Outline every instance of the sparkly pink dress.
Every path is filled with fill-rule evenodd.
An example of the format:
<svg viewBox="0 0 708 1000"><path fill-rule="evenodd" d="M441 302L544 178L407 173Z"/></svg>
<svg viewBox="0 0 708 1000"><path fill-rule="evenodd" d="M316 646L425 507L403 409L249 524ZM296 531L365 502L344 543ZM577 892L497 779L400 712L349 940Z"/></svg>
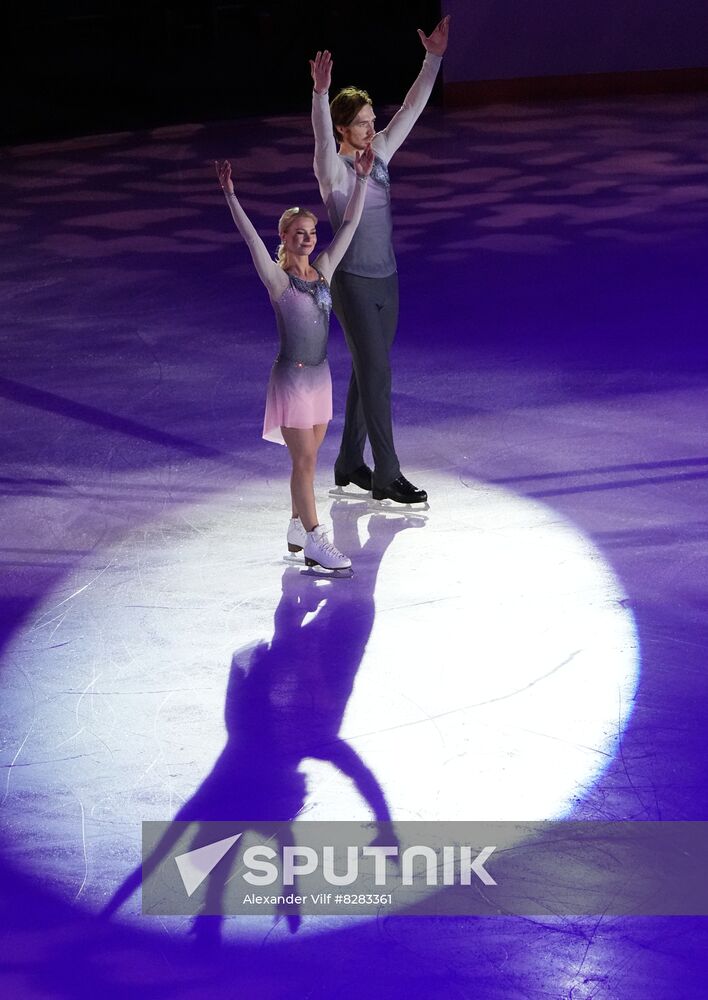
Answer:
<svg viewBox="0 0 708 1000"><path fill-rule="evenodd" d="M327 344L332 301L328 283L322 275L314 281L307 281L289 274L289 286L273 304L280 338L280 350L272 368L267 391L263 435L266 440L281 444L285 444L280 427L310 428L317 424L326 424L332 419L332 387L327 355Z"/></svg>

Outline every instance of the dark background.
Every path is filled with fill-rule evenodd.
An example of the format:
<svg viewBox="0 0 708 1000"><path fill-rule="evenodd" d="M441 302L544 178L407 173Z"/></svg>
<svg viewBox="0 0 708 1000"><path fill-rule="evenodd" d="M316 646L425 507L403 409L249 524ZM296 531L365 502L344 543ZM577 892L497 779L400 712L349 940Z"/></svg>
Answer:
<svg viewBox="0 0 708 1000"><path fill-rule="evenodd" d="M451 14L456 28L454 39L445 60L446 81L488 80L609 73L640 73L708 67L708 0L539 0L445 0L445 11Z"/></svg>
<svg viewBox="0 0 708 1000"><path fill-rule="evenodd" d="M700 0L584 0L570 5L560 0L386 0L372 4L327 0L316 5L275 0L243 3L239 0L12 0L1 6L0 21L4 106L0 121L0 144L178 123L308 111L310 87L308 59L317 49L329 48L335 56L334 88L353 83L368 88L377 104L399 103L420 65L422 50L415 28L430 32L444 11L453 17L452 42L432 102L440 102L444 88L465 81L489 81L551 78L555 81L547 97L583 91L593 74L616 74L607 93L642 91L641 75L666 73L652 89L705 89L708 76L708 1ZM482 88L474 100L495 100L495 91ZM523 89L497 93L523 98L533 93Z"/></svg>
<svg viewBox="0 0 708 1000"><path fill-rule="evenodd" d="M4 48L15 64L4 92L10 97L2 121L2 143L190 121L218 120L251 114L282 113L308 109L311 89L308 60L318 48L329 48L335 56L334 88L354 83L367 88L378 103L400 102L405 93L403 82L415 79L424 52L415 31L419 26L429 33L440 18L440 3L429 0L407 0L370 5L332 0L317 4L232 2L225 0L102 0L43 0L30 4L15 0L4 9Z"/></svg>

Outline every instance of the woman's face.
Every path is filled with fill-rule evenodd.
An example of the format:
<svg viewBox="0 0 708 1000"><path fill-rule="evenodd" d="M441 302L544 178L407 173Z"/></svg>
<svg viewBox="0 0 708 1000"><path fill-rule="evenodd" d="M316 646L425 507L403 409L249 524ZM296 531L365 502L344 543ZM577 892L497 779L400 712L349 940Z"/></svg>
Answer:
<svg viewBox="0 0 708 1000"><path fill-rule="evenodd" d="M282 241L288 254L295 256L307 256L311 254L317 244L316 220L308 215L300 215L293 219L289 226L281 236Z"/></svg>

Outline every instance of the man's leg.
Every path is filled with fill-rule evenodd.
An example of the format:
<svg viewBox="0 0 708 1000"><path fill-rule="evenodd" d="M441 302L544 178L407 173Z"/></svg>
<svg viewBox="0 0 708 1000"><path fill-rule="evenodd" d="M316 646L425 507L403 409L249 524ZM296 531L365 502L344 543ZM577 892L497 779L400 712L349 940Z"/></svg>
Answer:
<svg viewBox="0 0 708 1000"><path fill-rule="evenodd" d="M344 425L339 454L335 463L335 471L344 475L354 471L365 463L364 450L366 439L366 424L361 404L353 360L345 406ZM349 340L345 332L345 339Z"/></svg>
<svg viewBox="0 0 708 1000"><path fill-rule="evenodd" d="M399 476L400 468L393 441L391 414L391 380L389 351L395 332L398 304L396 275L382 279L372 279L341 273L336 275L333 285L334 308L344 330L353 361L353 369L345 415L345 424L340 451L335 467L336 471L347 474L362 464L365 439L368 434L375 462L374 485L385 486Z"/></svg>
<svg viewBox="0 0 708 1000"><path fill-rule="evenodd" d="M385 342L390 353L397 332L399 312L399 293L398 274L394 274L382 280L382 286L380 314L380 321Z"/></svg>
<svg viewBox="0 0 708 1000"><path fill-rule="evenodd" d="M348 474L364 464L364 448L367 436L365 419L361 404L353 358L353 347L350 331L357 325L365 325L369 319L357 305L356 297L350 288L349 275L335 272L331 285L334 311L342 327L352 358L352 366L345 407L344 424L339 454L335 463L335 473Z"/></svg>

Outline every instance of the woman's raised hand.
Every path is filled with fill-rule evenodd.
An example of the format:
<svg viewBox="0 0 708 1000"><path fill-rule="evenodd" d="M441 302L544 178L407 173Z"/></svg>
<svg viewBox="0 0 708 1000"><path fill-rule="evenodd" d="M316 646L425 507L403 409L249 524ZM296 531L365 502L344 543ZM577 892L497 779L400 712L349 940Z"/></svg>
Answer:
<svg viewBox="0 0 708 1000"><path fill-rule="evenodd" d="M355 157L355 170L358 177L366 177L370 174L374 160L374 153L372 145L369 143L363 151L357 151Z"/></svg>
<svg viewBox="0 0 708 1000"><path fill-rule="evenodd" d="M226 194L234 194L234 188L231 175L231 163L227 160L216 160L215 166L220 185Z"/></svg>
<svg viewBox="0 0 708 1000"><path fill-rule="evenodd" d="M309 60L314 89L317 93L326 93L330 88L333 63L331 54L327 49L324 52L318 51L314 60Z"/></svg>
<svg viewBox="0 0 708 1000"><path fill-rule="evenodd" d="M448 15L441 20L433 31L430 36L426 36L420 28L416 30L426 51L438 56L442 56L445 52L447 47L450 16Z"/></svg>

